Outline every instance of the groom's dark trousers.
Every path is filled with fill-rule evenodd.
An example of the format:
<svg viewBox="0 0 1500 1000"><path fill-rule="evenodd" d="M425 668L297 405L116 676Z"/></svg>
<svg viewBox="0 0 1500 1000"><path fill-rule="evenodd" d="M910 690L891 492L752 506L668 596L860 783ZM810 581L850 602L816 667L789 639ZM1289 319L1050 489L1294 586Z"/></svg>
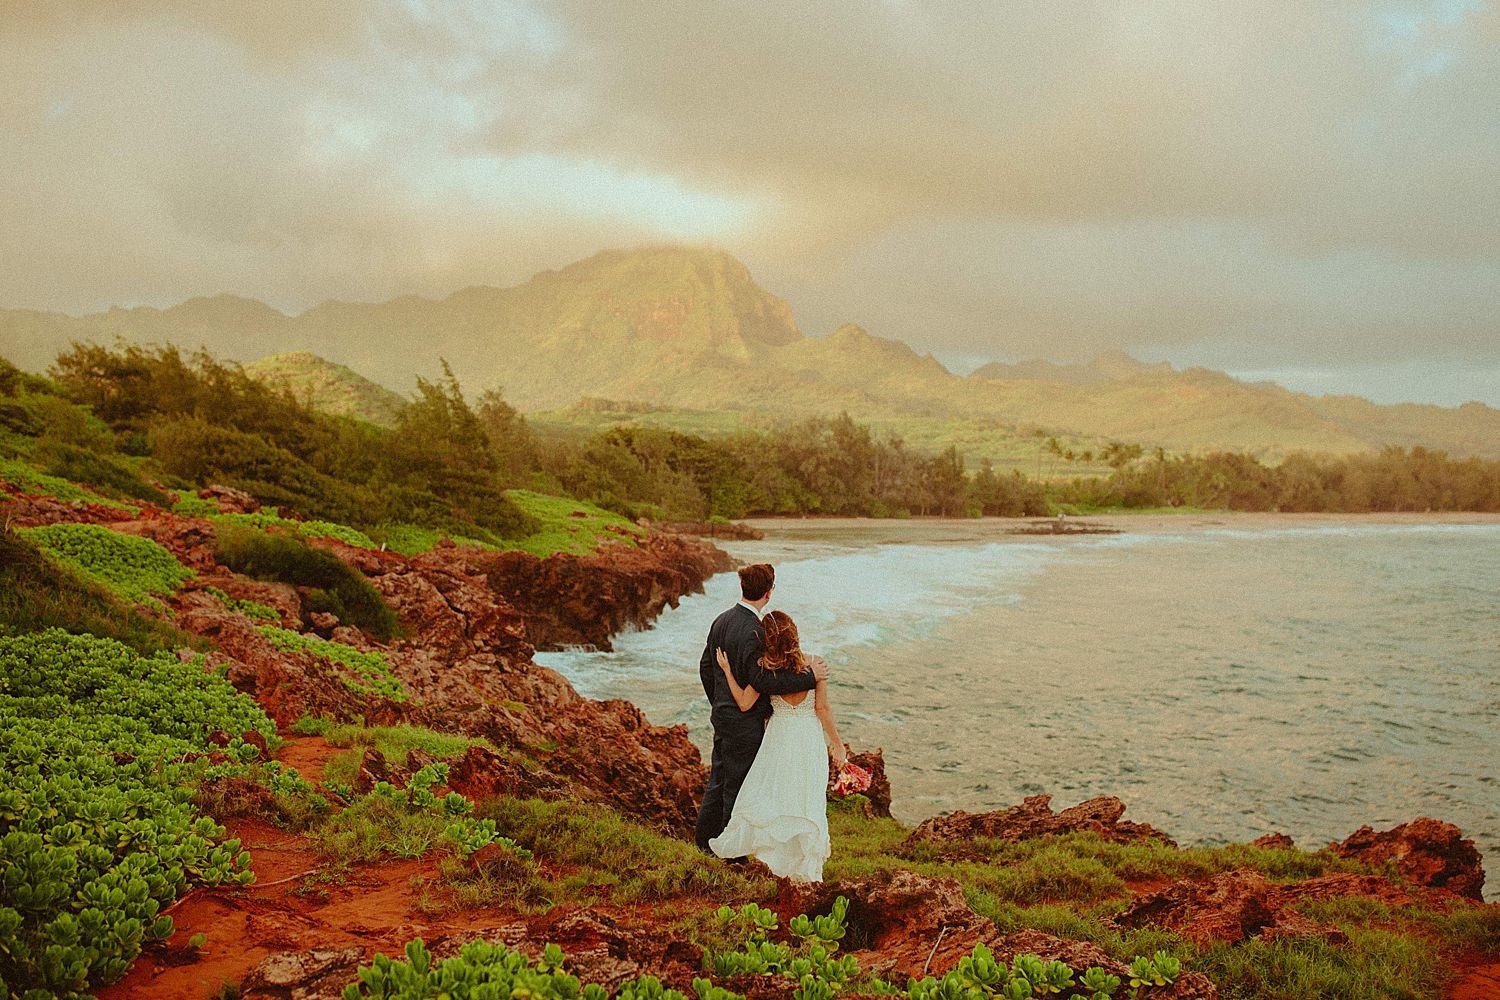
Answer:
<svg viewBox="0 0 1500 1000"><path fill-rule="evenodd" d="M696 825L695 841L702 850L709 850L708 841L722 833L731 817L737 795L758 751L771 707L768 695L810 690L817 684L811 672L765 671L758 662L764 650L764 636L757 614L743 604L737 604L719 615L712 624L700 663L700 675L706 695L711 704L714 737L710 773ZM743 687L753 686L761 695L748 711L741 713L716 661L716 649L724 648L737 682Z"/></svg>

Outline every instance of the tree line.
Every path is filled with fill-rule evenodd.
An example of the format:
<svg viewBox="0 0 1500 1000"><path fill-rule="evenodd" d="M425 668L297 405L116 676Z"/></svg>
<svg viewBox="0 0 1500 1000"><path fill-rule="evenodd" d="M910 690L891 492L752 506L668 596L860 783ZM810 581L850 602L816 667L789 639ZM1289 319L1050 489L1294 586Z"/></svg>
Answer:
<svg viewBox="0 0 1500 1000"><path fill-rule="evenodd" d="M542 441L497 391L487 391L471 404L450 369L434 382L422 380L392 429L322 413L203 352L186 356L173 347L121 345L76 345L56 359L48 380L0 369L0 449L7 440L63 476L115 486L144 467L170 484L223 483L307 515L359 527L410 521L492 539L521 538L535 526L502 492L516 486L577 498L634 517L702 520L785 514L865 516L1030 516L1068 510L1192 507L1252 511L1500 511L1500 463L1416 448L1340 457L1294 455L1273 466L1238 452L1181 457L1113 441L1098 451L1113 470L1107 475L1046 481L982 463L971 471L955 447L930 456L911 449L897 435L878 436L845 414L711 439L661 428L618 427L576 440Z"/></svg>

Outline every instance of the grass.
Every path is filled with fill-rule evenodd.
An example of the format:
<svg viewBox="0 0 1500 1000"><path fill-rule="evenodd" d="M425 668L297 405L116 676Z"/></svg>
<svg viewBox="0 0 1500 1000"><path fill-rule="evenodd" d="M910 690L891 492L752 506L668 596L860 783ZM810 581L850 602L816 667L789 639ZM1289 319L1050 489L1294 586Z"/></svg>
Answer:
<svg viewBox="0 0 1500 1000"><path fill-rule="evenodd" d="M548 802L534 799L500 798L479 803L477 817L494 819L502 832L536 855L537 861L560 872L554 880L554 899L583 902L606 900L616 903L651 902L689 897L717 903L764 900L775 893L770 882L748 879L733 868L703 854L689 842L661 834L632 823L603 808L567 801Z"/></svg>
<svg viewBox="0 0 1500 1000"><path fill-rule="evenodd" d="M613 541L633 546L646 531L625 517L576 500L549 496L524 490L510 490L505 494L515 505L543 525L540 530L523 539L515 540L511 546L541 557L555 553L589 554L595 552L603 543Z"/></svg>
<svg viewBox="0 0 1500 1000"><path fill-rule="evenodd" d="M366 727L350 724L303 725L300 719L293 732L322 735L330 746L349 748L347 752L334 755L326 764L324 774L326 784L352 785L365 748L374 748L389 761L403 763L412 749L418 749L441 759L464 753L470 745L477 744L495 749L488 739L444 733L418 726Z"/></svg>

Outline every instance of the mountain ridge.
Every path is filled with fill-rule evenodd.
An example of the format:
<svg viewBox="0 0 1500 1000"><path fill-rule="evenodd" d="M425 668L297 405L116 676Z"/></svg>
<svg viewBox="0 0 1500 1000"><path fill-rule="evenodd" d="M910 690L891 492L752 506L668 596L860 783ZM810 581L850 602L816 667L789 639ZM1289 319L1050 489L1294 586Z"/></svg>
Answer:
<svg viewBox="0 0 1500 1000"><path fill-rule="evenodd" d="M71 340L171 343L247 363L264 356L305 350L391 389L409 388L415 375L435 379L445 358L470 393L498 387L523 412L560 410L585 397L635 401L694 411L752 413L790 419L841 412L901 428L903 421L945 421L966 427L966 438L1054 431L1182 451L1241 450L1272 457L1298 450L1342 454L1415 443L1461 455L1500 458L1500 410L1476 403L1455 409L1424 404L1377 405L1359 397L1311 397L1274 384L1247 384L1218 371L1143 363L1116 351L1083 365L992 362L963 377L899 339L879 337L850 322L819 338L803 335L788 304L756 283L747 266L723 250L657 246L608 250L506 288L476 284L436 300L409 294L378 303L323 302L293 317L240 295L202 296L166 309L116 309L80 317L23 310L0 310L0 354L25 367L42 368Z"/></svg>

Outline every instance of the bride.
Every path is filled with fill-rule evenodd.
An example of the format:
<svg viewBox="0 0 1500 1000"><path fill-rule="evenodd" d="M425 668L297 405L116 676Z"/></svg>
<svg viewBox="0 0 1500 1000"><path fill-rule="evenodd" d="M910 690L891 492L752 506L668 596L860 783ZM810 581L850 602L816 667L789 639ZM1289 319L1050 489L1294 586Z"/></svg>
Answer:
<svg viewBox="0 0 1500 1000"><path fill-rule="evenodd" d="M721 835L709 841L710 848L721 858L753 856L765 863L775 875L801 881L821 881L824 862L830 854L826 798L829 753L840 770L847 762L847 755L835 727L825 681L819 681L810 702L807 691L772 696L773 714L767 723L762 743L735 801L729 823ZM800 650L797 628L788 614L771 610L762 620L766 648L760 664L767 670L809 671L812 662ZM739 687L723 649L716 657L740 710L748 710L759 696L754 687Z"/></svg>

